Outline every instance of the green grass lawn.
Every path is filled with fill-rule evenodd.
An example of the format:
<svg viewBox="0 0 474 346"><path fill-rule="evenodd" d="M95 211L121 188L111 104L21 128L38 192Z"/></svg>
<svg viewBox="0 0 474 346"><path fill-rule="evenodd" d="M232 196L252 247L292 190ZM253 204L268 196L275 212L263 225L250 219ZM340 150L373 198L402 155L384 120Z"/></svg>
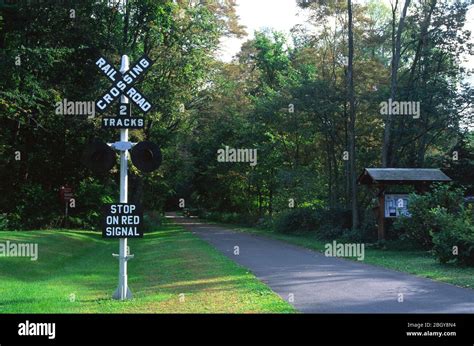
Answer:
<svg viewBox="0 0 474 346"><path fill-rule="evenodd" d="M391 249L383 250L366 246L365 251L365 258L363 262L411 274L468 288L474 288L474 268L470 267L460 267L450 264L440 264L428 251L414 250L395 250ZM318 240L312 235L303 234L295 235L288 235L275 232L270 230L266 230L230 225L225 225L239 231L255 234L271 238L276 239L322 252L324 252L326 242ZM347 260L357 260L351 258Z"/></svg>
<svg viewBox="0 0 474 346"><path fill-rule="evenodd" d="M135 258L128 262L129 274L129 284L135 299L121 302L110 299L118 283L118 260L111 255L118 252L118 240L104 240L99 233L83 231L67 231L0 232L0 241L38 243L39 256L37 262L26 258L0 257L0 313L272 313L284 313L295 312L294 308L269 289L252 274L223 255L205 242L178 226L168 224L146 235L143 239L133 239L128 242Z"/></svg>

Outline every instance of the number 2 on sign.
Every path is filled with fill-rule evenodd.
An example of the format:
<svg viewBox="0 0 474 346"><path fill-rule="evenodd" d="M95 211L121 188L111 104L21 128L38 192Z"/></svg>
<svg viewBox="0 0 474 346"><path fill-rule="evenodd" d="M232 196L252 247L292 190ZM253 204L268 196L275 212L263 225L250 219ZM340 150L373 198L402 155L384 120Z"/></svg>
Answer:
<svg viewBox="0 0 474 346"><path fill-rule="evenodd" d="M120 104L119 107L119 116L130 116L130 105L128 104Z"/></svg>

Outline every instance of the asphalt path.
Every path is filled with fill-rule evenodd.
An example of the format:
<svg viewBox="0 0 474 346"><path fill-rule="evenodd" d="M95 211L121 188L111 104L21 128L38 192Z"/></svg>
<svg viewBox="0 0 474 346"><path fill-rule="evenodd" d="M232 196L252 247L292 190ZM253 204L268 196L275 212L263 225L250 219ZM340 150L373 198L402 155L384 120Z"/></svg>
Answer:
<svg viewBox="0 0 474 346"><path fill-rule="evenodd" d="M228 257L255 274L257 278L269 286L272 290L291 303L298 310L305 313L474 313L474 290L459 287L351 260L333 257L327 257L321 253L276 240L228 229L214 225L206 224L196 219L180 218L172 219L212 245Z"/></svg>

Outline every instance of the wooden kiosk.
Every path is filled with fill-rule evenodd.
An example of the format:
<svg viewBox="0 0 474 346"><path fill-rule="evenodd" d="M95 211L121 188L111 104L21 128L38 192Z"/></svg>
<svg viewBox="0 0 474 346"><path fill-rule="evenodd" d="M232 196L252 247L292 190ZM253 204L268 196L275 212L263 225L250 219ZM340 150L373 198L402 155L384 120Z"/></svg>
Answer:
<svg viewBox="0 0 474 346"><path fill-rule="evenodd" d="M430 184L437 182L448 182L452 180L439 169L403 168L366 168L357 180L359 184L368 185L378 190L377 191L378 204L377 208L378 240L385 240L385 218L396 218L403 215L409 215L408 208L408 194L386 194L385 191L388 185L412 185L418 193L422 193L426 191Z"/></svg>

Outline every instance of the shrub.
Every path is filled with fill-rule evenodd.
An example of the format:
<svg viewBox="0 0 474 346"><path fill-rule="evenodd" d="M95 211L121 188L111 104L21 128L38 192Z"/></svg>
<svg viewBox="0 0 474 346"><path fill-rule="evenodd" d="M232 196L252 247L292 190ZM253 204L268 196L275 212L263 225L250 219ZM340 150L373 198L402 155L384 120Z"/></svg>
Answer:
<svg viewBox="0 0 474 346"><path fill-rule="evenodd" d="M257 217L249 214L242 214L235 212L215 212L217 211L203 212L202 211L198 213L199 217L218 222L226 223L235 224L246 226L253 226L257 221Z"/></svg>
<svg viewBox="0 0 474 346"><path fill-rule="evenodd" d="M163 217L160 212L154 211L149 211L144 213L143 218L143 232L146 232L145 233L154 231L156 227L162 225L163 221Z"/></svg>
<svg viewBox="0 0 474 346"><path fill-rule="evenodd" d="M4 231L9 230L9 222L8 215L5 213L1 214L0 215L0 231Z"/></svg>
<svg viewBox="0 0 474 346"><path fill-rule="evenodd" d="M439 185L432 191L422 195L411 194L409 198L409 211L412 217L401 217L396 219L393 225L395 230L399 231L401 236L413 240L425 249L431 249L433 245L433 234L439 231L435 221L432 217L429 211L437 207L444 208L449 214L457 214L462 207L463 203L463 189L450 189L450 185Z"/></svg>
<svg viewBox="0 0 474 346"><path fill-rule="evenodd" d="M429 214L432 219L432 226L433 224L432 234L434 246L433 251L435 255L441 263L453 262L460 265L467 265L474 266L474 226L472 210L463 210L459 213L455 214L450 213L444 208L438 207L429 211Z"/></svg>
<svg viewBox="0 0 474 346"><path fill-rule="evenodd" d="M323 240L332 240L337 239L341 237L344 231L343 230L339 225L337 225L330 223L323 223L317 231L316 236L318 239Z"/></svg>
<svg viewBox="0 0 474 346"><path fill-rule="evenodd" d="M366 228L360 227L362 228L354 230L350 229L346 229L342 230L342 234L339 239L341 242L348 243L373 243L377 241L376 233L373 232L372 228Z"/></svg>
<svg viewBox="0 0 474 346"><path fill-rule="evenodd" d="M222 222L227 223L238 223L239 219L239 216L237 212L227 213L225 212L220 214L220 218Z"/></svg>
<svg viewBox="0 0 474 346"><path fill-rule="evenodd" d="M320 219L314 209L308 208L297 208L280 213L276 218L274 223L275 225L275 231L283 233L292 233L301 232L316 231L320 226Z"/></svg>
<svg viewBox="0 0 474 346"><path fill-rule="evenodd" d="M345 231L351 227L352 220L351 219L352 215L350 210L335 208L331 209L320 209L316 210L317 217L319 221L319 227L316 231L316 238L323 240L332 240L337 239L341 237Z"/></svg>
<svg viewBox="0 0 474 346"><path fill-rule="evenodd" d="M315 232L317 237L321 239L335 239L341 236L344 228L350 227L351 219L350 211L342 209L326 209L320 208L316 209L308 208L299 208L286 211L278 215L275 220L274 225L276 231L283 233Z"/></svg>
<svg viewBox="0 0 474 346"><path fill-rule="evenodd" d="M4 226L8 226L11 229L37 229L47 227L51 222L59 213L61 209L57 197L54 192L44 189L40 184L31 183L23 186L19 193L21 200L17 201L17 204L13 213L8 216L8 223Z"/></svg>
<svg viewBox="0 0 474 346"><path fill-rule="evenodd" d="M76 192L76 209L71 211L70 226L96 230L101 228L101 222L103 205L107 203L112 203L116 200L117 188L109 184L104 184L92 178L88 178L80 182L79 186Z"/></svg>
<svg viewBox="0 0 474 346"><path fill-rule="evenodd" d="M268 216L264 216L264 217L259 218L256 223L256 227L260 228L261 229L269 230L274 229L274 221L272 217Z"/></svg>
<svg viewBox="0 0 474 346"><path fill-rule="evenodd" d="M333 208L329 209L317 209L316 211L321 224L329 224L341 229L346 229L351 228L352 222L352 214L350 210L337 208Z"/></svg>

